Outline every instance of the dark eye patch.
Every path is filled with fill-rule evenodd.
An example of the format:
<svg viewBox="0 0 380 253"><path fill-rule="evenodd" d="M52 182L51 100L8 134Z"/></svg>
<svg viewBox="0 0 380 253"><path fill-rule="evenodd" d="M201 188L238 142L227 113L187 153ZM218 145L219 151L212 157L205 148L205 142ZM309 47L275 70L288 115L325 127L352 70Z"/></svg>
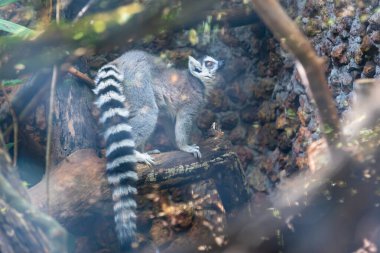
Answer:
<svg viewBox="0 0 380 253"><path fill-rule="evenodd" d="M201 70L199 68L195 68L194 71L198 73L201 73Z"/></svg>

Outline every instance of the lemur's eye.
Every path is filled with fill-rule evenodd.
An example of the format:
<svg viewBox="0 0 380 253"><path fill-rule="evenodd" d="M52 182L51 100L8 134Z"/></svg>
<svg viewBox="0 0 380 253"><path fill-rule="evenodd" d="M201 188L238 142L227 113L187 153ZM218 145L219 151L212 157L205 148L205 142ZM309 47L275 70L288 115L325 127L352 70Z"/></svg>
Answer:
<svg viewBox="0 0 380 253"><path fill-rule="evenodd" d="M205 66L209 68L213 67L215 63L211 61L206 61L205 64Z"/></svg>

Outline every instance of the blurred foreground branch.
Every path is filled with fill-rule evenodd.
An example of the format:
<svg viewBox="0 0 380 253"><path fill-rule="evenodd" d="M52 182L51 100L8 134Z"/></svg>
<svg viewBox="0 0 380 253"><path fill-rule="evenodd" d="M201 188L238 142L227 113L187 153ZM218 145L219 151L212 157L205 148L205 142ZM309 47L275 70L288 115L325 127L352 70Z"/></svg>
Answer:
<svg viewBox="0 0 380 253"><path fill-rule="evenodd" d="M279 4L277 0L269 0L265 1L257 0L252 0L256 12L273 33L278 40L285 45L288 50L299 60L305 69L309 81L310 89L312 93L321 117L322 124L321 124L323 132L326 136L330 146L334 145L339 140L340 130L338 115L334 102L325 77L324 66L324 62L322 58L318 57L313 47L306 37L302 33L297 26L288 16Z"/></svg>
<svg viewBox="0 0 380 253"><path fill-rule="evenodd" d="M164 32L171 32L194 26L210 17L213 25L228 23L232 26L242 25L257 22L257 17L252 11L238 10L210 11L216 0L191 1L184 1L183 5L178 11L170 9L170 19L166 13L169 5L167 1L157 0L146 6L138 4L132 4L120 7L112 11L87 16L73 24L69 23L57 25L52 25L36 38L24 41L13 37L4 37L0 39L0 77L5 78L13 78L17 75L31 72L55 64L69 63L81 56L96 53L101 50L108 50L118 46L125 45L126 41L136 41L147 35L153 35ZM68 66L63 65L64 70L67 70Z"/></svg>
<svg viewBox="0 0 380 253"><path fill-rule="evenodd" d="M240 215L241 219L231 230L232 237L228 249L222 253L233 252L284 252L301 253L310 251L317 252L376 252L380 245L380 218L378 211L380 198L379 189L380 147L380 105L379 101L380 89L380 81L373 79L363 79L354 81L354 102L351 110L346 117L343 131L345 140L348 145L343 147L344 151L336 150L328 151L326 139L321 139L311 143L307 150L307 155L310 169L302 172L295 176L283 180L277 185L277 189L271 193L271 209L263 208L258 205L253 205L252 209L254 214L253 219L248 216ZM280 234L284 243L279 244L276 237ZM261 238L272 238L266 241ZM368 245L373 245L370 251ZM239 251L234 250L239 245Z"/></svg>
<svg viewBox="0 0 380 253"><path fill-rule="evenodd" d="M67 252L66 245L66 232L57 222L50 217L36 209L26 198L27 194L23 188L21 182L15 174L16 170L10 166L10 159L4 150L0 150L0 190L1 194L0 201L0 251L6 253L38 252L49 253L62 253Z"/></svg>

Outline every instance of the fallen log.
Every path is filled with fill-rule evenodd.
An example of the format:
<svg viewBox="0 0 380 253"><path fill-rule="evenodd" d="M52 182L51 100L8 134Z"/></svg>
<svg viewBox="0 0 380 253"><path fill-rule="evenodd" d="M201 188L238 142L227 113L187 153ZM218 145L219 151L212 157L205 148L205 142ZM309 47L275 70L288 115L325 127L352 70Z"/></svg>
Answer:
<svg viewBox="0 0 380 253"><path fill-rule="evenodd" d="M219 194L225 210L229 214L240 207L247 201L249 194L244 175L236 154L231 153L227 142L218 138L211 138L201 145L203 157L199 162L189 154L179 151L175 151L153 155L157 163L153 168L146 165L137 165L139 177L138 186L140 192L145 192L144 188L148 188L153 186L163 189L182 186L205 179L214 179ZM85 216L89 216L95 212L100 213L108 213L111 209L110 198L111 194L104 173L105 161L97 156L94 150L88 149L83 149L73 153L61 162L56 168L51 171L50 180L50 207L46 207L46 183L44 179L29 190L32 202L42 210L46 210L63 225L68 228L81 221Z"/></svg>

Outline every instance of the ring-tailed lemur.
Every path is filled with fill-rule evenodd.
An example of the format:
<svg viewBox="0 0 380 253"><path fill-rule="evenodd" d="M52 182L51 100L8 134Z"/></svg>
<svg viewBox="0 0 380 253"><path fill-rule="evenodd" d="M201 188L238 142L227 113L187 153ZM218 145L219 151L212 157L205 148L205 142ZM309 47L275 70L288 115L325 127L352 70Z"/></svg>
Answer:
<svg viewBox="0 0 380 253"><path fill-rule="evenodd" d="M172 120L174 125L175 139L178 148L183 151L191 153L198 157L202 157L197 145L187 145L193 121L202 106L209 91L217 81L217 71L223 65L223 61L218 61L211 57L207 56L200 62L190 56L188 60L188 70L177 70L166 66L159 58L142 51L130 51L99 69L95 82L96 86L94 92L97 96L96 104L100 111L100 121L105 129L104 138L106 142L106 156L107 160L106 173L109 182L112 187L112 196L114 203L114 207L117 236L123 247L129 247L134 238L136 227L136 203L134 196L137 192L136 186L137 176L135 169L136 162L142 162L154 165L154 160L146 153L140 153L135 148L143 145L153 132L160 112L165 112Z"/></svg>

